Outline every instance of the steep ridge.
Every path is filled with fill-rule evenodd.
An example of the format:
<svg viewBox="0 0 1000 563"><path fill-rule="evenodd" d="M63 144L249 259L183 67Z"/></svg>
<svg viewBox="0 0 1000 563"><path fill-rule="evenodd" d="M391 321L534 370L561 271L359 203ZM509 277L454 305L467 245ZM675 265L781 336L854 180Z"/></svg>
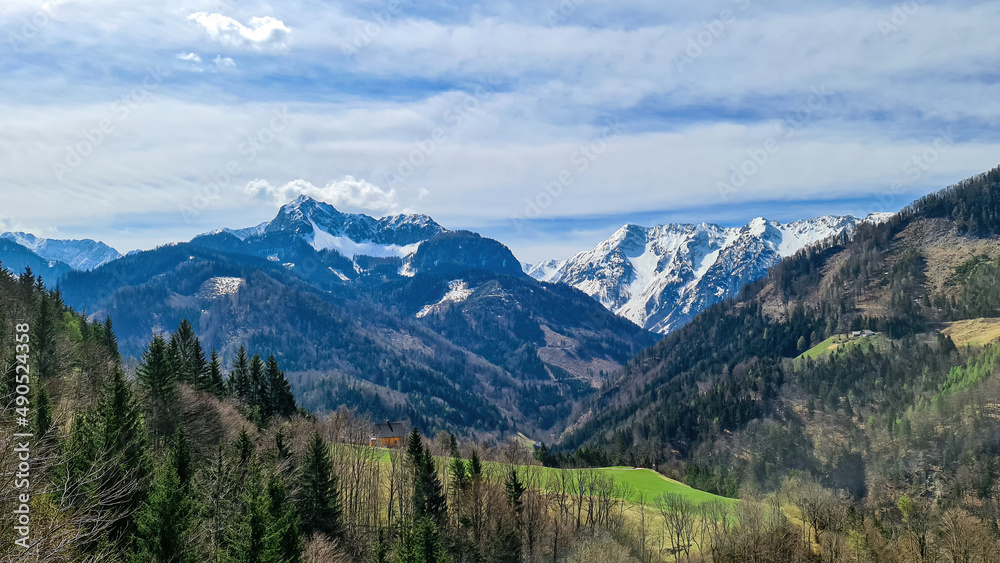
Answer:
<svg viewBox="0 0 1000 563"><path fill-rule="evenodd" d="M907 491L956 503L967 484L969 462L995 479L995 437L1000 430L994 407L1000 400L1000 344L956 348L946 328L963 319L1000 319L1000 168L919 200L888 220L859 224L852 238L836 237L799 251L744 288L737 299L715 304L635 358L613 376L615 383L597 393L562 438L562 448L599 447L609 463L671 466L687 477L688 484L733 496L743 483L765 490L778 489L791 472L811 476L828 487L891 504Z"/></svg>
<svg viewBox="0 0 1000 563"><path fill-rule="evenodd" d="M763 276L770 267L805 247L832 236L852 233L859 223L884 220L889 214L874 214L862 220L852 217L827 216L785 224L758 218L740 228L723 227L715 224L672 224L650 227L627 225L589 251L583 252L566 261L549 261L527 267L527 273L539 280L570 285L592 296L610 310L653 332L667 333L687 323L697 314L713 304L734 296L747 284Z"/></svg>

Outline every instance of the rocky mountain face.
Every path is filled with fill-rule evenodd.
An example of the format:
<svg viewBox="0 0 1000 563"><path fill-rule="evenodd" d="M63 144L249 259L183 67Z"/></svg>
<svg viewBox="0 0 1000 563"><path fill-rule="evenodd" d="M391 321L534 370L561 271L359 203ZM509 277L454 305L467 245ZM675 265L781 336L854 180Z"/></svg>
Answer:
<svg viewBox="0 0 1000 563"><path fill-rule="evenodd" d="M713 224L671 224L652 227L626 225L594 248L565 261L552 261L526 266L526 272L537 280L570 285L592 296L609 310L651 331L666 334L687 323L697 314L715 303L737 295L749 283L760 278L775 264L809 245L836 235L851 234L859 223L883 221L889 214L874 214L864 219L847 216L827 216L785 224L758 218L740 228L724 227Z"/></svg>

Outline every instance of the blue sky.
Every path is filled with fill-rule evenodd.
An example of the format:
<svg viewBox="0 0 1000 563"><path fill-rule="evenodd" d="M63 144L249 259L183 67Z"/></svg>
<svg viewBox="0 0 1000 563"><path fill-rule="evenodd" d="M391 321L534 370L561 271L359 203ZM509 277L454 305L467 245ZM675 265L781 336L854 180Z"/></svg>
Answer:
<svg viewBox="0 0 1000 563"><path fill-rule="evenodd" d="M279 205L304 192L352 213L426 212L447 227L474 229L507 243L523 261L563 258L591 247L625 223L706 222L740 225L759 215L780 220L898 210L914 198L1000 164L1000 37L994 30L1000 11L998 2L867 2L564 0L486 2L432 1L84 0L5 0L0 7L0 187L4 193L0 230L28 230L44 236L99 238L125 251L180 240L223 226L248 226L273 217Z"/></svg>

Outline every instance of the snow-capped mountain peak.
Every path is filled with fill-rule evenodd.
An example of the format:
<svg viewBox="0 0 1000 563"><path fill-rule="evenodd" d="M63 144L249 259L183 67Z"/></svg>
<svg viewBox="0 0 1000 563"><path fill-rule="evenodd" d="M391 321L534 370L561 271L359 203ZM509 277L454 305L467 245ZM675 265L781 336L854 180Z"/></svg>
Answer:
<svg viewBox="0 0 1000 563"><path fill-rule="evenodd" d="M755 218L742 227L724 227L714 224L669 224L650 227L627 224L593 248L565 261L548 261L526 267L526 273L541 281L569 284L589 294L610 310L650 330L666 333L686 323L699 312L715 303L737 294L748 283L763 276L770 267L803 248L845 231L851 234L860 222L886 220L880 215L871 215L863 220L848 216L825 216L785 224L762 217Z"/></svg>
<svg viewBox="0 0 1000 563"><path fill-rule="evenodd" d="M104 243L88 239L80 240L65 240L41 238L29 233L17 232L3 233L0 237L15 242L47 260L61 262L76 270L90 271L106 263L117 259L122 256L117 250Z"/></svg>

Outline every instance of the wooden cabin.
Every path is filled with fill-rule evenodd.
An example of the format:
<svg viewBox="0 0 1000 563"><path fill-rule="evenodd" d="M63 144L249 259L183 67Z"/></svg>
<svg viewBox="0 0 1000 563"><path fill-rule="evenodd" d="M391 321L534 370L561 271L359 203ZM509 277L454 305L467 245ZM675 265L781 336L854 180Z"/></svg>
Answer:
<svg viewBox="0 0 1000 563"><path fill-rule="evenodd" d="M409 431L406 422L392 422L386 421L385 423L375 424L371 438L370 445L394 448L403 446Z"/></svg>

